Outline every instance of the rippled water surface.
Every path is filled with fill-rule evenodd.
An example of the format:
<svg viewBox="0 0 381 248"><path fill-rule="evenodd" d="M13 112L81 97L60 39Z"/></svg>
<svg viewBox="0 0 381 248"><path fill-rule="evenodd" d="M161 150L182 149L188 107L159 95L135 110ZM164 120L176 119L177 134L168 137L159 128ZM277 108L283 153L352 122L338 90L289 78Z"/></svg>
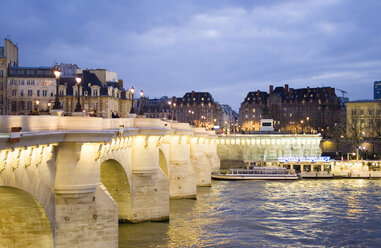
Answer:
<svg viewBox="0 0 381 248"><path fill-rule="evenodd" d="M300 180L293 182L261 181L213 181L211 188L198 188L198 200L170 200L170 223L123 224L119 225L119 247L267 247L271 246L280 247L290 246L295 247L343 246L358 247L381 247L381 180Z"/></svg>

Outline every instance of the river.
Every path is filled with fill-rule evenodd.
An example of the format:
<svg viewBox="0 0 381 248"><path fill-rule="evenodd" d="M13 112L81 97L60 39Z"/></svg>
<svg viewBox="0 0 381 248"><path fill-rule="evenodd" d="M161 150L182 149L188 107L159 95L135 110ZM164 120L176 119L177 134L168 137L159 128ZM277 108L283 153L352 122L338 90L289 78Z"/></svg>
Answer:
<svg viewBox="0 0 381 248"><path fill-rule="evenodd" d="M296 247L340 247L344 246L357 247L381 247L381 180L343 179L334 180L300 180L291 182L287 181L212 181L212 187L198 188L197 200L170 200L170 223L120 224L119 229L119 247L269 247L283 247L287 246Z"/></svg>

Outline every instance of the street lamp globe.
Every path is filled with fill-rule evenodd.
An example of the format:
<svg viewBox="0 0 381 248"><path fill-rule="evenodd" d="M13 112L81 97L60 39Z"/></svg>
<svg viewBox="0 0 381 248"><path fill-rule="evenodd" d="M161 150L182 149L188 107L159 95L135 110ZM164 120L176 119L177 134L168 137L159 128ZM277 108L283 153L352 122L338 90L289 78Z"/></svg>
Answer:
<svg viewBox="0 0 381 248"><path fill-rule="evenodd" d="M144 91L142 89L140 92L140 96L143 97L144 93Z"/></svg>
<svg viewBox="0 0 381 248"><path fill-rule="evenodd" d="M55 64L53 71L54 74L56 78L56 89L55 100L53 108L55 110L59 110L61 106L60 107L59 96L59 87L61 72L60 68L56 65Z"/></svg>
<svg viewBox="0 0 381 248"><path fill-rule="evenodd" d="M82 83L81 82L81 78L80 77L76 77L75 79L78 84Z"/></svg>
<svg viewBox="0 0 381 248"><path fill-rule="evenodd" d="M54 71L53 72L57 80L58 78L59 80L61 73L60 68L56 65L54 68Z"/></svg>

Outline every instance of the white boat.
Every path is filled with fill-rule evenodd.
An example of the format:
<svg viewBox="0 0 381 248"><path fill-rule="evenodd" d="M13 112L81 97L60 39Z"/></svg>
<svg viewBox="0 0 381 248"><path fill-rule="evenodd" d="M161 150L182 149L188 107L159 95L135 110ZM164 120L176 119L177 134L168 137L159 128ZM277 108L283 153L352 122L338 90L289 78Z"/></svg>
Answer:
<svg viewBox="0 0 381 248"><path fill-rule="evenodd" d="M294 180L298 179L298 175L293 171L286 168L278 167L255 167L248 169L229 169L227 173L225 174L216 173L212 173L212 178L220 180Z"/></svg>

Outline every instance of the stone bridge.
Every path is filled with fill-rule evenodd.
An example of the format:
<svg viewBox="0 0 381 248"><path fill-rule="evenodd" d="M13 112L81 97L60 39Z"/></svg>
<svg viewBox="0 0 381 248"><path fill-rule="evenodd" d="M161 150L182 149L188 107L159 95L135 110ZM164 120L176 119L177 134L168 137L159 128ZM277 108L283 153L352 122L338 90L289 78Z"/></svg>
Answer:
<svg viewBox="0 0 381 248"><path fill-rule="evenodd" d="M196 198L196 186L207 186L211 185L211 172L219 170L220 162L217 153L217 144L214 132L192 127L185 123L165 122L158 119L133 118L123 119L111 119L76 117L40 116L2 116L0 127L0 218L0 247L118 247L118 222L166 221L169 217L169 198ZM11 127L22 127L21 132L10 132Z"/></svg>

